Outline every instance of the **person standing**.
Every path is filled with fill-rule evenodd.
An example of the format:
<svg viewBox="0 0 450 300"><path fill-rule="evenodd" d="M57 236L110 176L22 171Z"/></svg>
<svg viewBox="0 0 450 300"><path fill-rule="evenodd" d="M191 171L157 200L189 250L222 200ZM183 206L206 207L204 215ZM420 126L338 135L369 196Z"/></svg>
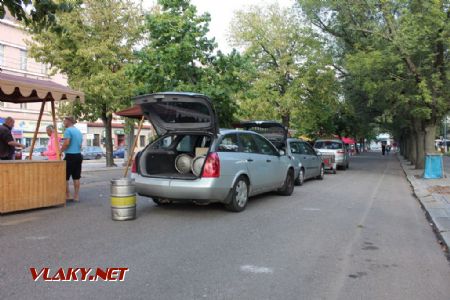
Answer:
<svg viewBox="0 0 450 300"><path fill-rule="evenodd" d="M16 147L20 148L24 148L25 146L15 141L11 133L13 126L14 128L15 120L8 116L0 127L0 160L14 160L15 156L15 149Z"/></svg>
<svg viewBox="0 0 450 300"><path fill-rule="evenodd" d="M386 146L383 142L382 147L382 154L384 157L386 150Z"/></svg>
<svg viewBox="0 0 450 300"><path fill-rule="evenodd" d="M82 157L81 150L83 137L81 132L75 127L76 121L73 117L65 117L63 122L65 128L64 137L64 141L60 151L65 153L66 169L66 199L71 199L70 194L70 190L69 183L71 177L73 181L74 191L73 201L79 201L80 182L82 166Z"/></svg>
<svg viewBox="0 0 450 300"><path fill-rule="evenodd" d="M49 159L47 160L56 160L57 158L57 147L59 147L60 146L55 143L55 129L53 125L50 125L46 127L46 130L49 137L49 143L48 141L47 151L42 152L41 155L45 156Z"/></svg>

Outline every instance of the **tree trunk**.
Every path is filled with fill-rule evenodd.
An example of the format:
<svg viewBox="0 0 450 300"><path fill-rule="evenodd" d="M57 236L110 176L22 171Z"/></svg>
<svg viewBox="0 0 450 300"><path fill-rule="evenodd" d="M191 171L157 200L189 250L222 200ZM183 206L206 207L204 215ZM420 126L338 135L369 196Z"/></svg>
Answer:
<svg viewBox="0 0 450 300"><path fill-rule="evenodd" d="M425 153L436 153L435 142L437 126L436 124L426 124L425 127L425 141L424 139L425 147Z"/></svg>
<svg viewBox="0 0 450 300"><path fill-rule="evenodd" d="M282 120L283 127L284 126L288 128L289 128L290 124L290 114L285 114L281 116Z"/></svg>
<svg viewBox="0 0 450 300"><path fill-rule="evenodd" d="M410 164L415 165L416 163L416 154L417 156L416 147L416 137L415 132L411 132L409 135L408 144L408 160L412 163Z"/></svg>
<svg viewBox="0 0 450 300"><path fill-rule="evenodd" d="M112 115L108 114L104 111L101 118L105 129L105 138L106 158L106 167L111 167L116 166L114 162L113 155L112 133Z"/></svg>
<svg viewBox="0 0 450 300"><path fill-rule="evenodd" d="M424 169L425 155L425 133L423 129L423 125L421 121L415 121L415 125L416 145L416 157L415 168L418 169Z"/></svg>

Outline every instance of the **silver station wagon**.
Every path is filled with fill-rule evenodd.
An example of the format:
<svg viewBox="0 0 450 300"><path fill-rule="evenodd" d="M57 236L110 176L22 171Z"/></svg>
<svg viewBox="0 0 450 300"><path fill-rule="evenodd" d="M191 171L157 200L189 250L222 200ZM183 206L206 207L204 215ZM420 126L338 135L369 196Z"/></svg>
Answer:
<svg viewBox="0 0 450 300"><path fill-rule="evenodd" d="M136 156L131 177L135 179L137 192L141 195L150 197L159 205L176 201L190 201L198 203L206 203L217 202L224 203L229 210L237 212L244 210L250 196L273 191L288 196L293 193L295 176L293 163L286 155L282 155L270 141L255 132L243 130L219 130L217 116L210 101L205 95L190 93L169 93L145 94L134 99L140 105L145 117L150 120L158 134L159 138L150 144Z"/></svg>

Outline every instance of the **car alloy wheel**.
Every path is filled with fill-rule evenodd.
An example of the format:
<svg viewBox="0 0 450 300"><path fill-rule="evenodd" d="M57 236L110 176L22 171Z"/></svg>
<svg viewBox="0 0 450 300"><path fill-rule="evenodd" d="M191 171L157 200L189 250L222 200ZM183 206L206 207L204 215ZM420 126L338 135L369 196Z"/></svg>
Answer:
<svg viewBox="0 0 450 300"><path fill-rule="evenodd" d="M290 169L287 174L283 187L278 191L280 195L286 196L290 196L293 192L295 183L294 185L295 180L294 175L294 171L291 169Z"/></svg>
<svg viewBox="0 0 450 300"><path fill-rule="evenodd" d="M296 179L295 184L299 186L301 186L304 182L304 170L302 169L300 169L298 178Z"/></svg>
<svg viewBox="0 0 450 300"><path fill-rule="evenodd" d="M235 196L237 205L240 207L245 207L246 204L248 200L248 189L247 184L244 180L240 180L237 185L236 188L236 194Z"/></svg>
<svg viewBox="0 0 450 300"><path fill-rule="evenodd" d="M324 179L325 173L324 166L322 165L320 169L320 174L317 178L317 179L322 180Z"/></svg>
<svg viewBox="0 0 450 300"><path fill-rule="evenodd" d="M241 176L242 177L239 177L234 185L229 197L230 197L229 201L230 202L226 204L226 208L231 211L236 212L240 212L244 210L248 202L249 187L248 182L245 177Z"/></svg>

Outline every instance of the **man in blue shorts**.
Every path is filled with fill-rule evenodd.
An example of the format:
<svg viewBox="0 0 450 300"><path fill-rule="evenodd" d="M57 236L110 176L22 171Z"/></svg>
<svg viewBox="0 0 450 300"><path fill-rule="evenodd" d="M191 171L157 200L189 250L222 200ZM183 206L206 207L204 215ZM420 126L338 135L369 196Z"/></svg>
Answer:
<svg viewBox="0 0 450 300"><path fill-rule="evenodd" d="M69 181L72 176L74 188L74 194L73 201L79 201L80 182L82 165L82 160L83 160L81 152L82 143L83 139L82 134L74 125L76 124L76 120L72 117L65 117L63 122L65 127L64 138L64 142L60 151L65 153L66 169L66 199L71 199L70 194Z"/></svg>

